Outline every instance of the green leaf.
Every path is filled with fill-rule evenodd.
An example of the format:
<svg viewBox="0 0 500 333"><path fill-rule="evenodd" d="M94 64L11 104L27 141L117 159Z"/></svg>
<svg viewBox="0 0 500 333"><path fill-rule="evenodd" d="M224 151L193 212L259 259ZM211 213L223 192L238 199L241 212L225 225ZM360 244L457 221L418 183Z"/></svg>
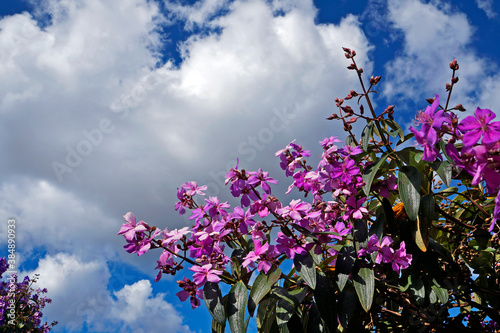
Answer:
<svg viewBox="0 0 500 333"><path fill-rule="evenodd" d="M259 306L257 312L256 319L257 327L259 332L270 332L273 322L275 322L275 314L276 316L275 309L276 303L277 301L275 296L268 295L259 302Z"/></svg>
<svg viewBox="0 0 500 333"><path fill-rule="evenodd" d="M371 236L375 234L380 240L382 237L383 232L386 222L386 218L385 213L382 213L378 214L377 218L372 225L369 230L369 236Z"/></svg>
<svg viewBox="0 0 500 333"><path fill-rule="evenodd" d="M411 282L410 286L410 290L412 291L416 300L419 305L423 304L425 300L425 287L423 281L419 278L415 276L410 276Z"/></svg>
<svg viewBox="0 0 500 333"><path fill-rule="evenodd" d="M458 187L449 187L445 189L444 189L437 193L443 196L448 196L456 194L458 191Z"/></svg>
<svg viewBox="0 0 500 333"><path fill-rule="evenodd" d="M362 306L367 313L371 307L373 299L375 282L374 277L374 272L371 268L361 267L353 279L354 286L359 299Z"/></svg>
<svg viewBox="0 0 500 333"><path fill-rule="evenodd" d="M314 290L316 286L316 266L312 257L308 251L303 254L296 254L293 260L297 271L307 284Z"/></svg>
<svg viewBox="0 0 500 333"><path fill-rule="evenodd" d="M433 277L432 282L431 289L432 289L438 298L441 303L443 304L447 303L449 298L448 291L445 287L444 289Z"/></svg>
<svg viewBox="0 0 500 333"><path fill-rule="evenodd" d="M340 291L342 291L348 279L353 267L356 256L356 253L354 247L349 245L345 245L339 252L337 258L335 272L336 270L338 280L336 281Z"/></svg>
<svg viewBox="0 0 500 333"><path fill-rule="evenodd" d="M339 303L339 319L340 323L345 330L356 308L357 300L356 292L352 285L348 284L344 289L340 296Z"/></svg>
<svg viewBox="0 0 500 333"><path fill-rule="evenodd" d="M412 231L415 242L422 252L426 252L428 247L430 234L430 230L434 216L435 210L435 201L433 195L426 195L421 198L420 207L420 211L416 222L413 222L413 226Z"/></svg>
<svg viewBox="0 0 500 333"><path fill-rule="evenodd" d="M393 120L389 119L385 119L387 120L384 120L386 124L390 126L393 130L393 131L388 132L388 134L395 138L395 137L399 135L401 141L405 139L404 132L399 124Z"/></svg>
<svg viewBox="0 0 500 333"><path fill-rule="evenodd" d="M321 317L325 323L330 332L336 332L338 326L337 317L337 307L336 303L335 290L329 278L323 273L318 271L316 288L314 292L314 299L318 308Z"/></svg>
<svg viewBox="0 0 500 333"><path fill-rule="evenodd" d="M373 129L374 125L374 122L369 122L365 127L361 135L362 147L364 152L367 152L370 143L370 139L372 138Z"/></svg>
<svg viewBox="0 0 500 333"><path fill-rule="evenodd" d="M365 184L363 188L364 193L368 196L370 193L372 183L377 172L380 167L386 160L386 158L387 154L383 154L381 158L374 164L370 165L369 167L364 170L362 177Z"/></svg>
<svg viewBox="0 0 500 333"><path fill-rule="evenodd" d="M251 316L253 316L256 307L262 299L268 294L272 287L279 279L281 275L281 269L273 267L270 271L266 274L262 271L257 277L251 289L248 304L248 309Z"/></svg>
<svg viewBox="0 0 500 333"><path fill-rule="evenodd" d="M231 255L231 266L233 275L234 275L239 279L243 278L242 277L242 272L245 271L246 273L246 270L242 269L242 263L244 260L245 255L246 257L246 253L243 249L239 248L233 251Z"/></svg>
<svg viewBox="0 0 500 333"><path fill-rule="evenodd" d="M213 318L212 323L212 333L224 333L225 329L225 322L224 324L220 324L215 318Z"/></svg>
<svg viewBox="0 0 500 333"><path fill-rule="evenodd" d="M222 296L220 289L217 283L212 283L214 282L207 281L204 286L203 291L204 300L208 310L213 317L217 322L223 326L225 326L226 316L223 303Z"/></svg>
<svg viewBox="0 0 500 333"><path fill-rule="evenodd" d="M299 289L294 291L294 293L290 292L287 289L280 287L273 288L273 292L278 298L278 302L276 308L276 314L278 326L281 328L288 323L288 322L298 308L301 302L305 296L307 291L307 287Z"/></svg>
<svg viewBox="0 0 500 333"><path fill-rule="evenodd" d="M451 182L452 170L451 164L447 161L443 161L443 162L432 163L433 168L444 183L447 187L449 187Z"/></svg>
<svg viewBox="0 0 500 333"><path fill-rule="evenodd" d="M357 218L354 222L354 233L355 239L356 249L358 252L360 247L366 248L365 247L367 246L368 236L368 228L366 220L358 219Z"/></svg>
<svg viewBox="0 0 500 333"><path fill-rule="evenodd" d="M235 285L233 285L228 295L227 306L227 310L229 326L232 333L246 333L245 315L245 311L247 304L248 293L247 289L245 285L242 281L238 281Z"/></svg>
<svg viewBox="0 0 500 333"><path fill-rule="evenodd" d="M411 166L402 166L399 171L398 176L398 187L400 195L401 200L403 203L407 214L410 220L415 221L418 215L420 203L420 173L415 167Z"/></svg>

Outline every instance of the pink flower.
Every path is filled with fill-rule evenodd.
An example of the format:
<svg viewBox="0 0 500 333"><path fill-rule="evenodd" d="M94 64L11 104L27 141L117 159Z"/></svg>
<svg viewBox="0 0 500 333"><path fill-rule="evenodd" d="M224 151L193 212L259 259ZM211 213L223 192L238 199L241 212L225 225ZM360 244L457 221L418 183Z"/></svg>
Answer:
<svg viewBox="0 0 500 333"><path fill-rule="evenodd" d="M223 271L212 269L212 264L207 264L200 267L201 266L193 266L188 269L196 273L193 274L193 282L199 287L203 286L207 281L213 282L214 283L218 283L220 280L219 275L221 275Z"/></svg>
<svg viewBox="0 0 500 333"><path fill-rule="evenodd" d="M142 235L146 230L147 232L150 228L145 221L141 221L136 225L136 219L134 213L129 212L123 216L123 217L126 222L127 223L123 224L118 234L119 235L123 234L127 242L133 242L136 234Z"/></svg>
<svg viewBox="0 0 500 333"><path fill-rule="evenodd" d="M475 145L482 136L482 143L485 144L497 142L500 138L500 122L495 122L489 123L495 118L495 114L490 109L481 109L478 107L475 112L475 116L469 116L462 120L458 127L458 128L463 134L464 132L463 141L464 146L469 147Z"/></svg>

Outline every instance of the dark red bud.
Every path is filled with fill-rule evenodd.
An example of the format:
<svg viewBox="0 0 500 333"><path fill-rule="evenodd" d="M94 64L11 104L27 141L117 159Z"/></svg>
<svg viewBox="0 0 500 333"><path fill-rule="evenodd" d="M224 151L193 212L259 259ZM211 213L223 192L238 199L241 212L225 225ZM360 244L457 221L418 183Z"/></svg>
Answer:
<svg viewBox="0 0 500 333"><path fill-rule="evenodd" d="M450 91L452 86L448 83L446 85L446 91Z"/></svg>
<svg viewBox="0 0 500 333"><path fill-rule="evenodd" d="M353 96L350 94L348 94L345 98L345 100L349 100L352 99Z"/></svg>
<svg viewBox="0 0 500 333"><path fill-rule="evenodd" d="M352 53L352 57L356 56L356 51L354 50L352 50L351 55Z"/></svg>
<svg viewBox="0 0 500 333"><path fill-rule="evenodd" d="M354 90L350 90L349 94L353 97L358 96L358 95Z"/></svg>
<svg viewBox="0 0 500 333"><path fill-rule="evenodd" d="M454 70L458 70L459 68L459 66L456 59L452 60L454 61L451 61L449 65L450 69Z"/></svg>
<svg viewBox="0 0 500 333"><path fill-rule="evenodd" d="M350 64L352 65L347 66L347 69L352 70L356 69L356 68L354 64Z"/></svg>
<svg viewBox="0 0 500 333"><path fill-rule="evenodd" d="M360 74L364 73L363 72L363 69L361 68L360 68L356 71Z"/></svg>
<svg viewBox="0 0 500 333"><path fill-rule="evenodd" d="M359 118L357 117L353 117L349 119L348 122L348 123L352 123L357 122L355 121Z"/></svg>
<svg viewBox="0 0 500 333"><path fill-rule="evenodd" d="M453 77L452 79L452 83L455 84L459 81L459 78L457 77Z"/></svg>
<svg viewBox="0 0 500 333"><path fill-rule="evenodd" d="M395 105L391 105L387 107L384 112L385 113L391 114L394 113L394 109Z"/></svg>
<svg viewBox="0 0 500 333"><path fill-rule="evenodd" d="M460 111L466 111L466 110L463 106L462 104L457 104L459 105L456 105L453 109Z"/></svg>
<svg viewBox="0 0 500 333"><path fill-rule="evenodd" d="M359 110L360 108L360 114L363 115L364 113L364 109L363 105L360 105Z"/></svg>
<svg viewBox="0 0 500 333"><path fill-rule="evenodd" d="M434 96L433 98L429 98L425 100L430 104L432 104L434 102L435 98Z"/></svg>
<svg viewBox="0 0 500 333"><path fill-rule="evenodd" d="M339 118L338 117L338 115L334 113L335 114L333 114L327 118L327 120L331 120Z"/></svg>

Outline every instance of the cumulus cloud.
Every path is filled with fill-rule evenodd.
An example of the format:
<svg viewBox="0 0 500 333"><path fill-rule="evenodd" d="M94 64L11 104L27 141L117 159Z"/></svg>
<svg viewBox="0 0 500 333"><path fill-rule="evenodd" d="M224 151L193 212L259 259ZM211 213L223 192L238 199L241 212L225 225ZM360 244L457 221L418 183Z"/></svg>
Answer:
<svg viewBox="0 0 500 333"><path fill-rule="evenodd" d="M164 300L164 294L154 294L149 280L141 280L131 285L127 285L112 294L107 289L111 275L104 260L85 261L75 255L59 253L53 256L49 255L39 261L38 267L32 272L26 272L30 275L40 274L37 285L48 289L48 296L53 302L47 305L44 312L45 320L50 321L55 320L60 321L56 329L68 332L76 332L81 331L84 325L92 332L150 332L167 330L171 332L190 332L189 328L183 324L183 318L172 305Z"/></svg>
<svg viewBox="0 0 500 333"><path fill-rule="evenodd" d="M500 107L492 92L494 87L498 86L498 76L494 74L497 66L494 62L477 54L471 44L475 31L466 14L455 10L451 6L439 1L424 3L418 0L414 0L403 2L389 0L387 19L403 40L403 49L396 57L385 65L386 79L383 92L392 98L408 98L413 100L431 97L437 93L445 97L444 85L451 80L451 71L448 66L449 62L456 58L461 68L456 74L460 80L453 90L453 95L450 107L461 102L471 113L479 105L489 105L494 108Z"/></svg>
<svg viewBox="0 0 500 333"><path fill-rule="evenodd" d="M456 89L456 93L466 95L472 93L475 87L484 75L484 60L479 57L468 47L474 30L464 13L454 12L446 6L440 6L435 3L423 3L418 0L414 0L403 2L389 0L389 12L388 17L392 23L394 28L402 32L404 48L402 54L397 57L386 65L389 83L385 85L385 92L391 96L396 95L406 97L428 97L434 93L443 91L444 84L450 81L451 74L448 63L456 57L462 65L458 74L461 80Z"/></svg>
<svg viewBox="0 0 500 333"><path fill-rule="evenodd" d="M489 19L495 18L497 14L494 9L493 6L493 0L475 0L476 3L479 9L483 10Z"/></svg>

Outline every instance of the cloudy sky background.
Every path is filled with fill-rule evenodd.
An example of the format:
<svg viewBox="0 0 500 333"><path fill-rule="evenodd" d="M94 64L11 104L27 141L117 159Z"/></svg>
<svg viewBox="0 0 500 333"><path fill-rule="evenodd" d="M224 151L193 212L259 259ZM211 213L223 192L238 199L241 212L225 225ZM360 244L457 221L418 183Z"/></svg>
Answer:
<svg viewBox="0 0 500 333"><path fill-rule="evenodd" d="M159 227L180 228L190 222L173 211L176 188L188 179L209 185L209 194L231 199L223 185L224 174L240 158L240 167L250 171L262 167L283 184L275 192L285 189L289 181L283 178L274 153L294 139L319 155L318 141L329 135L342 135L341 125L324 119L335 111L333 100L359 88L356 75L347 69L341 46L357 50L357 62L365 69L365 77L382 74L381 95L374 100L380 113L389 104L396 104L396 119L407 127L418 110L426 107L425 99L437 93L445 97L444 84L450 80L449 62L457 57L461 69L451 105L461 103L471 112L478 106L500 111L498 38L500 5L492 0L460 1L379 0L375 1L237 0L166 1L160 0L55 0L31 1L13 0L0 3L0 219L4 221L0 233L0 254L7 255L7 218L16 217L18 261L23 274L41 273L40 285L47 287L54 304L46 306L46 320L59 320L55 332L150 332L161 329L170 332L208 332L211 319L204 307L194 310L178 301L176 277L153 283L158 250L140 257L123 252L124 238L116 235L125 212L133 211L137 217Z"/></svg>

